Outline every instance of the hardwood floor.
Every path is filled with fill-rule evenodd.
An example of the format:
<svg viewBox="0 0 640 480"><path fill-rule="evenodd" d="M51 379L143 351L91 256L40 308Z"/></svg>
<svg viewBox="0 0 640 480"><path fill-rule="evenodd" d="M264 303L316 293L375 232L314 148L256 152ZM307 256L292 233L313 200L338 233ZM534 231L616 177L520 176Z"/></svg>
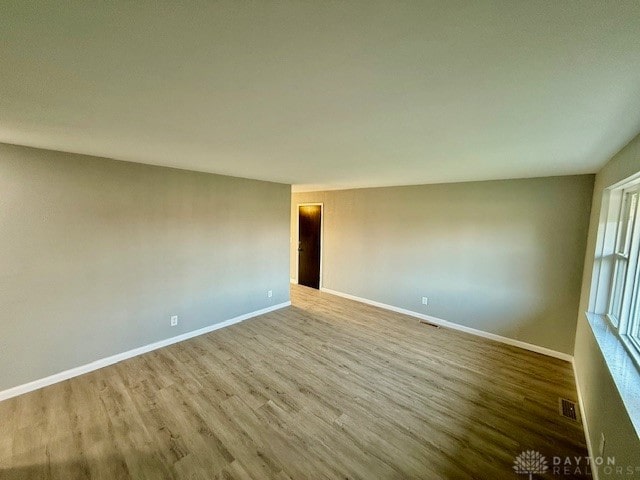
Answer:
<svg viewBox="0 0 640 480"><path fill-rule="evenodd" d="M513 459L524 450L536 450L547 456L587 456L581 424L558 415L558 397L577 399L569 363L450 330L423 325L412 318L293 285L291 307L196 338L0 403L0 479L281 479L500 479L529 478L513 473Z"/></svg>

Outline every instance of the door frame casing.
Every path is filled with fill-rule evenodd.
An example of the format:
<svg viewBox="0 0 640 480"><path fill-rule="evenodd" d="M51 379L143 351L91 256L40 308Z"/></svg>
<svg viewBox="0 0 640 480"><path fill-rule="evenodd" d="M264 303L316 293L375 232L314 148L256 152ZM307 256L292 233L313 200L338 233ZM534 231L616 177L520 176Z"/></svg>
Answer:
<svg viewBox="0 0 640 480"><path fill-rule="evenodd" d="M319 290L323 289L323 267L324 245L324 204L321 202L305 202L296 204L295 237L293 248L295 248L295 283L299 284L299 250L298 252L299 244L299 207L304 206L320 206L320 213L321 217L320 228L320 253L319 284Z"/></svg>

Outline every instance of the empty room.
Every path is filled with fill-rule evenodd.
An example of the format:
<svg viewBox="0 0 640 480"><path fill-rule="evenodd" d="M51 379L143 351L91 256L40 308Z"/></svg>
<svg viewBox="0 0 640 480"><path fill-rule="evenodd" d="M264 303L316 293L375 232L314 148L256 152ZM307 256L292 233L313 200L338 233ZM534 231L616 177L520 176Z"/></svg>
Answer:
<svg viewBox="0 0 640 480"><path fill-rule="evenodd" d="M15 1L0 4L0 480L188 479L193 480L640 479L640 2L635 0L515 1L259 1Z"/></svg>

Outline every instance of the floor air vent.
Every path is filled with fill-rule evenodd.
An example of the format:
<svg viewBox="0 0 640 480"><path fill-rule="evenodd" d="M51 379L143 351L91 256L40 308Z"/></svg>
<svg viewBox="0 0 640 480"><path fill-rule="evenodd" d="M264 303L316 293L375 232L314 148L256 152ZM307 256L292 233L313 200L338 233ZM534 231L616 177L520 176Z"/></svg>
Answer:
<svg viewBox="0 0 640 480"><path fill-rule="evenodd" d="M559 410L561 415L572 420L577 421L577 408L576 403L567 399L561 398L559 400L560 405Z"/></svg>

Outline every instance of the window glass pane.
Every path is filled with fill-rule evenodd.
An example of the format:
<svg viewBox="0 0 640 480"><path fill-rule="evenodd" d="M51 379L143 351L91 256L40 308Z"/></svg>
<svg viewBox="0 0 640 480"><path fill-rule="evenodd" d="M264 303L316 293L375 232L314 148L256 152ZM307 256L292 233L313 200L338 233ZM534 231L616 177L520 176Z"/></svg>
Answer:
<svg viewBox="0 0 640 480"><path fill-rule="evenodd" d="M622 307L622 302L623 290L626 274L627 260L619 258L615 260L614 275L610 300L609 314L612 321L616 327L619 325L619 320Z"/></svg>
<svg viewBox="0 0 640 480"><path fill-rule="evenodd" d="M631 337L635 338L636 340L640 340L640 317L639 313L640 307L638 304L638 300L637 296L638 294L637 289L634 292L635 299L633 310L630 315L628 328L626 333Z"/></svg>
<svg viewBox="0 0 640 480"><path fill-rule="evenodd" d="M640 245L639 238L640 234L638 222L638 218L635 219L631 241L630 252L626 275L628 279L626 283L626 291L623 300L622 317L625 322L621 322L620 329L620 333L624 335L637 335L638 325L638 315L640 306L638 297L640 289L640 268L639 249ZM636 211L639 205L636 202Z"/></svg>
<svg viewBox="0 0 640 480"><path fill-rule="evenodd" d="M618 232L617 247L617 252L626 256L628 256L631 239L637 206L638 196L637 192L632 193L628 193L624 195L624 203Z"/></svg>
<svg viewBox="0 0 640 480"><path fill-rule="evenodd" d="M638 256L640 252L640 238L635 238L634 237L631 249L631 265L633 265L632 269L627 268L628 272L627 275L632 275L634 278L631 296L631 307L627 324L626 333L630 336L639 340L640 330L640 262ZM636 227L636 237L638 236L637 229Z"/></svg>

